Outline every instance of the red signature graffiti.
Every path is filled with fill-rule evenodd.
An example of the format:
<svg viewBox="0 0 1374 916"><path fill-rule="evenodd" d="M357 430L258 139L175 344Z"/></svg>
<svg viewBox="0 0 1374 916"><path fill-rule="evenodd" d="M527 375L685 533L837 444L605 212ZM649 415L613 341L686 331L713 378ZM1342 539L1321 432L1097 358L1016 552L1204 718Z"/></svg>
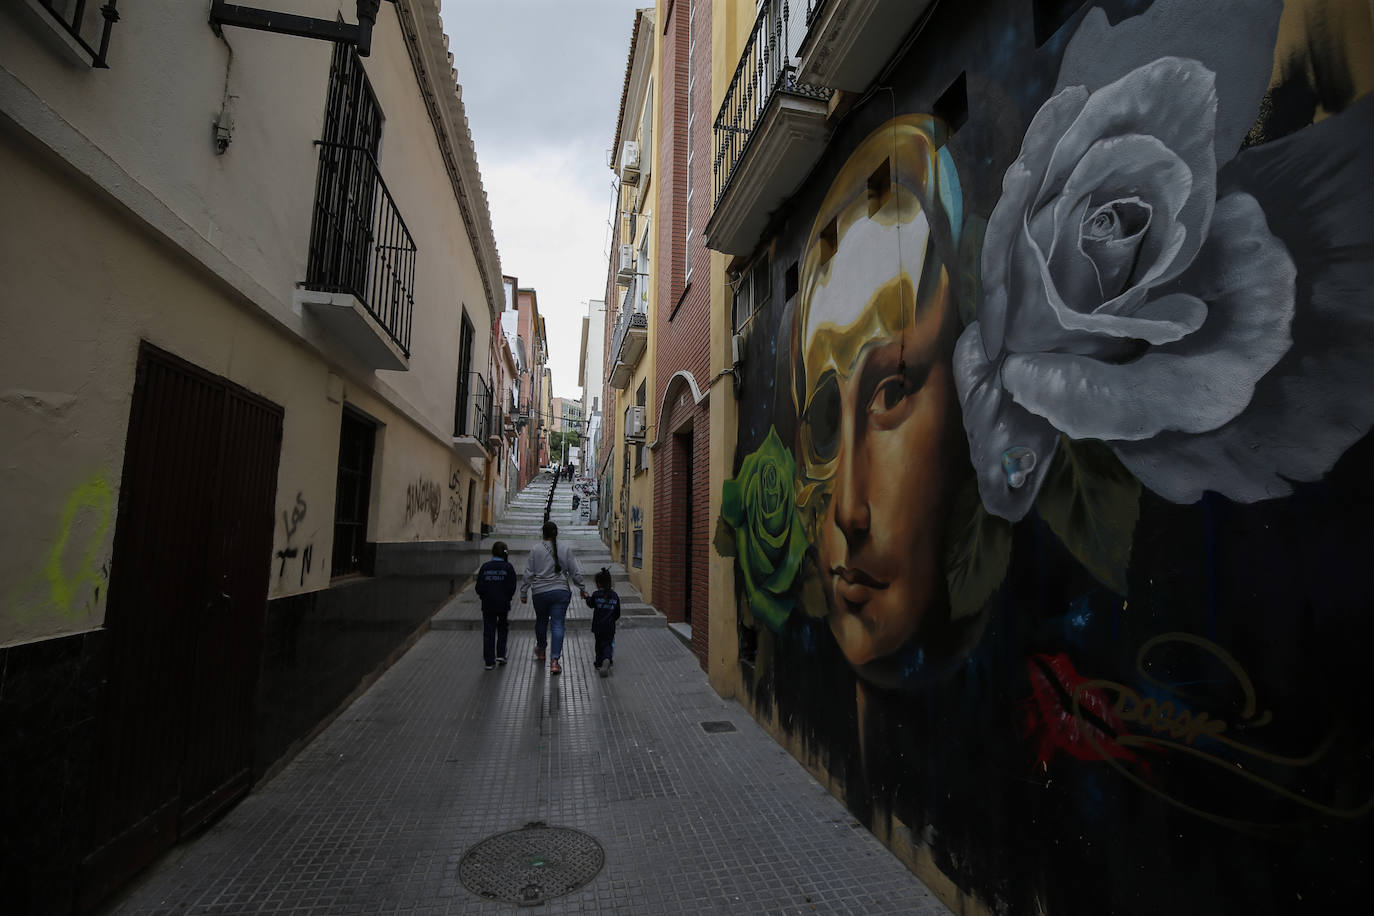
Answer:
<svg viewBox="0 0 1374 916"><path fill-rule="evenodd" d="M1036 763L1046 767L1059 751L1086 762L1100 760L1105 756L1135 763L1141 763L1139 755L1117 744L1117 738L1126 733L1126 728L1102 690L1084 686L1087 680L1078 674L1065 654L1035 654L1027 663L1034 698L1027 705L1025 721L1026 734L1038 739ZM1075 692L1078 698L1077 713L1074 707Z"/></svg>

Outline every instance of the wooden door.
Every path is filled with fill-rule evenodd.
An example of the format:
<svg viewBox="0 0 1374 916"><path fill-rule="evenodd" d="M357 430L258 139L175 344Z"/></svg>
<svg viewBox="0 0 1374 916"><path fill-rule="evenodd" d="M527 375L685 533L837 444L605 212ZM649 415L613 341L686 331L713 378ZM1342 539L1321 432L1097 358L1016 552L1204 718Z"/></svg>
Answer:
<svg viewBox="0 0 1374 916"><path fill-rule="evenodd" d="M121 487L106 618L110 651L106 700L90 785L78 906L88 910L175 841L248 789L253 696L256 686L260 635L267 594L282 413L281 408L146 343L140 352Z"/></svg>

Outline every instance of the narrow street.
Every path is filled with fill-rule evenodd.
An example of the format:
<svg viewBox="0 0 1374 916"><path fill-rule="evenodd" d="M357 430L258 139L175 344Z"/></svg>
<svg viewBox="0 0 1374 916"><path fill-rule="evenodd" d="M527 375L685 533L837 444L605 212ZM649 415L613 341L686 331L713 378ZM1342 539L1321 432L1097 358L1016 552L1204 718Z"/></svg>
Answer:
<svg viewBox="0 0 1374 916"><path fill-rule="evenodd" d="M284 769L201 836L173 849L107 911L120 914L205 913L508 913L535 875L547 875L548 891L567 874L584 873L588 883L541 906L544 913L692 914L843 913L941 914L949 911L740 707L715 695L691 653L617 573L615 586L625 600L613 675L603 680L594 671L587 608L571 607L562 676L533 661L532 606L515 601L507 666L485 672L481 657L481 622L470 586L437 613L427 634ZM569 848L558 833L467 887L459 878L464 854L483 840L539 822L593 845ZM537 534L551 477L544 473L518 496L492 536L508 540L517 570ZM568 482L559 481L551 515L589 573L609 560L591 527L575 525ZM604 865L594 870L596 845L604 852ZM508 899L483 899L480 888Z"/></svg>
<svg viewBox="0 0 1374 916"><path fill-rule="evenodd" d="M0 916L297 913L935 914L967 916L1286 916L1367 911L1374 849L1374 707L1366 701L1374 595L1374 197L1374 0L185 0L24 0L0 5L0 620ZM571 595L560 659L536 659L537 619L559 608L574 555L587 593L604 567L618 594ZM512 604L505 659L486 649L481 598L511 584L496 543L533 594ZM540 527L560 527L552 557Z"/></svg>

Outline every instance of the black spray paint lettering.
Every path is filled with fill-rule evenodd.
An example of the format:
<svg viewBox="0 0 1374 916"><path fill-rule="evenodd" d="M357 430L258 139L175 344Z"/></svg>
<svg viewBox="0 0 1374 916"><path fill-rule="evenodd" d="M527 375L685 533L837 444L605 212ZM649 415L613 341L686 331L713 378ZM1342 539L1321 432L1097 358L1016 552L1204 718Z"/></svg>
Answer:
<svg viewBox="0 0 1374 916"><path fill-rule="evenodd" d="M296 532L300 523L307 514L308 504L303 500L302 492L298 491L294 505L290 512L283 511L283 518L286 535L289 540Z"/></svg>
<svg viewBox="0 0 1374 916"><path fill-rule="evenodd" d="M279 578L284 577L287 561L301 555L300 583L303 587L305 576L310 572L313 544L305 547L303 553L297 546L287 546L274 555L281 561L278 574ZM283 523L288 545L298 530L308 511L308 503L304 500L302 491L298 491L292 508L288 511L283 511Z"/></svg>
<svg viewBox="0 0 1374 916"><path fill-rule="evenodd" d="M437 523L441 512L441 494L439 484L433 481L421 479L407 486L406 509L405 519L408 523L416 514L422 511L427 511L431 518L431 523Z"/></svg>
<svg viewBox="0 0 1374 916"><path fill-rule="evenodd" d="M448 521L451 526L461 525L463 513L463 506L459 488L462 479L459 469L452 468L449 480Z"/></svg>

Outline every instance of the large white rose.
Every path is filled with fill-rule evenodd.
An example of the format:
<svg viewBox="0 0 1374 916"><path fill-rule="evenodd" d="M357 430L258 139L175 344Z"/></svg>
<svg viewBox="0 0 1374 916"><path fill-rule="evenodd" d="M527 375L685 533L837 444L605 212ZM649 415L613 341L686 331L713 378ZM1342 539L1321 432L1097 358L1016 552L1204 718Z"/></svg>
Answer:
<svg viewBox="0 0 1374 916"><path fill-rule="evenodd" d="M1016 522L1029 511L1061 437L1105 440L1144 484L1167 498L1182 499L1196 492L1197 468L1173 468L1154 451L1148 468L1134 466L1131 445L1164 434L1202 434L1216 429L1246 411L1258 382L1290 348L1296 269L1283 244L1270 232L1262 208L1251 195L1237 190L1218 199L1215 142L1217 99L1212 72L1195 60L1163 57L1092 93L1079 86L1064 89L1044 104L1026 132L1020 156L1005 173L1002 194L989 220L982 256L984 295L976 320L965 329L955 349L955 376L982 500L991 513ZM1225 477L1204 483L1225 495ZM1174 470L1188 485L1170 486Z"/></svg>

